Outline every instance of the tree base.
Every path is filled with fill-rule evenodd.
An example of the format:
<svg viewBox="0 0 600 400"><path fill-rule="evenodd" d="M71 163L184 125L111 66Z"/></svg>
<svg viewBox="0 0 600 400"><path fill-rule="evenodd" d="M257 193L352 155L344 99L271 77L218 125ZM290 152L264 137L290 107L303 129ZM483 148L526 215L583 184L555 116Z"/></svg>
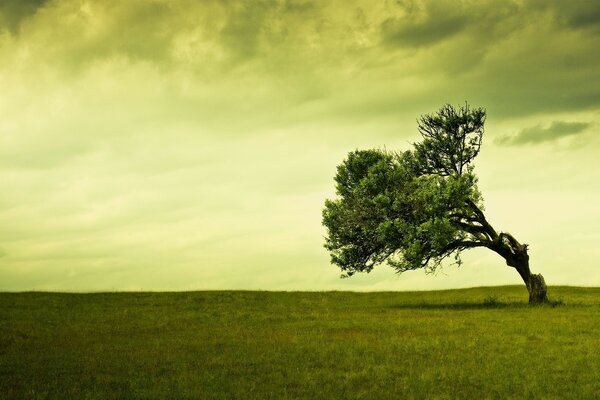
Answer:
<svg viewBox="0 0 600 400"><path fill-rule="evenodd" d="M528 281L527 287L529 294L529 304L541 304L549 302L547 295L547 287L544 279L541 274L531 274Z"/></svg>

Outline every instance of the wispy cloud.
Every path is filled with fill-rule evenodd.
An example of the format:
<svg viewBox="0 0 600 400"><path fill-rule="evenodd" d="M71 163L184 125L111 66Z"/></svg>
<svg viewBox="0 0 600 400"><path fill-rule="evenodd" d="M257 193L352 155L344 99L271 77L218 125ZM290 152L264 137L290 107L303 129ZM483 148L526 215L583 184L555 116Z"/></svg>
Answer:
<svg viewBox="0 0 600 400"><path fill-rule="evenodd" d="M521 130L519 133L513 136L502 136L496 139L495 143L499 145L510 146L515 146L541 143L555 141L568 136L572 136L580 134L586 130L592 123L586 122L576 122L554 121L548 126L538 125Z"/></svg>

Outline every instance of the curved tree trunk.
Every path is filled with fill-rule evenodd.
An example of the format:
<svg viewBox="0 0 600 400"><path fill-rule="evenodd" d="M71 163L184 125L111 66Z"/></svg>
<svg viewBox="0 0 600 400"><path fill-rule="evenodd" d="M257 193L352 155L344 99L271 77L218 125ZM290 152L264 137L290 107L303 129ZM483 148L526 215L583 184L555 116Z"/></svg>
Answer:
<svg viewBox="0 0 600 400"><path fill-rule="evenodd" d="M529 294L529 304L540 304L549 302L547 295L547 287L544 279L541 274L531 274L529 278L529 282L527 283L527 287Z"/></svg>
<svg viewBox="0 0 600 400"><path fill-rule="evenodd" d="M507 258L507 264L515 268L518 272L526 285L529 295L529 304L541 304L549 302L547 295L547 287L544 279L541 274L532 274L529 267L529 258L526 248L523 248L511 257Z"/></svg>
<svg viewBox="0 0 600 400"><path fill-rule="evenodd" d="M519 243L510 233L506 232L497 233L495 229L489 224L479 206L473 200L467 200L466 204L472 211L472 215L463 216L459 214L456 223L459 228L471 234L474 240L466 245L462 244L465 248L482 246L486 247L495 252L506 260L506 264L516 269L524 282L529 293L529 304L540 304L549 302L547 295L547 287L544 279L541 274L532 274L529 267L528 245Z"/></svg>

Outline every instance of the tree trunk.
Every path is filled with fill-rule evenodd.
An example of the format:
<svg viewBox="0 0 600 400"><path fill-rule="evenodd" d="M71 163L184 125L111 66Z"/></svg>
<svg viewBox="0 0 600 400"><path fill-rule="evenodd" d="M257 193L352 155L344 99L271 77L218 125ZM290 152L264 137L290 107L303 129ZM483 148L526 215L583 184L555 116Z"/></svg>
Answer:
<svg viewBox="0 0 600 400"><path fill-rule="evenodd" d="M529 304L541 304L549 302L547 295L547 287L544 279L541 274L532 274L529 267L529 258L526 247L524 245L522 248L517 250L514 254L507 258L507 264L515 268L518 272L526 285L529 295Z"/></svg>
<svg viewBox="0 0 600 400"><path fill-rule="evenodd" d="M549 302L547 295L547 287L544 279L541 274L531 274L527 283L527 287L529 294L529 304L541 304Z"/></svg>
<svg viewBox="0 0 600 400"><path fill-rule="evenodd" d="M529 256L526 249L521 252L517 252L516 256L506 263L515 268L525 283L525 285L529 294L529 304L542 304L548 302L548 289L546 286L546 282L541 274L532 274L529 268Z"/></svg>
<svg viewBox="0 0 600 400"><path fill-rule="evenodd" d="M497 233L495 229L489 224L479 206L473 200L467 200L466 205L472 210L473 215L459 216L457 223L458 227L469 233L476 238L475 242L477 246L483 245L496 253L505 259L507 265L516 269L526 286L529 294L529 304L541 304L549 302L547 295L547 287L544 279L541 274L532 274L529 267L528 245L519 243L510 233L506 232ZM472 224L473 220L478 224Z"/></svg>

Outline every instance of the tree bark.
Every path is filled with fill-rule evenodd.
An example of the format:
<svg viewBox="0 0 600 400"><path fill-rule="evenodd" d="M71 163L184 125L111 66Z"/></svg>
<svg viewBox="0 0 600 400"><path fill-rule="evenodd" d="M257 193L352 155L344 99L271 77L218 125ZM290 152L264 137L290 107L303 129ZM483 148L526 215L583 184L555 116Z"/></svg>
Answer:
<svg viewBox="0 0 600 400"><path fill-rule="evenodd" d="M518 272L526 285L529 295L529 304L541 304L549 302L547 295L547 287L544 279L541 274L532 274L529 267L529 257L527 253L527 250L524 245L523 248L519 249L515 254L507 259L507 264L515 268Z"/></svg>
<svg viewBox="0 0 600 400"><path fill-rule="evenodd" d="M527 287L529 294L529 304L541 304L549 302L547 295L547 287L544 279L541 274L531 274L528 282Z"/></svg>

